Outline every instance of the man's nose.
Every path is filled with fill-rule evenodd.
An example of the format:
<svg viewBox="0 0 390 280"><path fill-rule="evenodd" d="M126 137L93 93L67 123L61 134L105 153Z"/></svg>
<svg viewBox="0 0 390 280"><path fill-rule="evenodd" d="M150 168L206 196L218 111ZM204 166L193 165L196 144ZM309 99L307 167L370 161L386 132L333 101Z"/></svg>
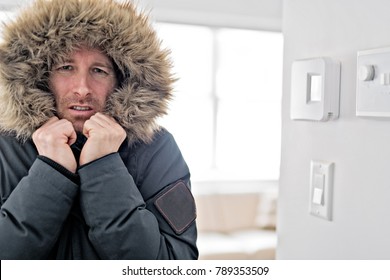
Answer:
<svg viewBox="0 0 390 280"><path fill-rule="evenodd" d="M86 96L90 94L91 94L91 82L88 73L78 73L76 77L74 93L81 96Z"/></svg>

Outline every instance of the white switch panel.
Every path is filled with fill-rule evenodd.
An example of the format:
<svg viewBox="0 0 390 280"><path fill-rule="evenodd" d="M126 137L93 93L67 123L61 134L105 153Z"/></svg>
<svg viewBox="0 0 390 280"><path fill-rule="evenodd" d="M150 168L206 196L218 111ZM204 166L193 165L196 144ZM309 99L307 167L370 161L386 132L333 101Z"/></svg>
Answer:
<svg viewBox="0 0 390 280"><path fill-rule="evenodd" d="M310 195L309 210L310 214L327 220L331 220L332 201L333 191L333 183L334 163L325 161L315 161L311 161L310 174Z"/></svg>
<svg viewBox="0 0 390 280"><path fill-rule="evenodd" d="M356 103L356 115L359 116L384 117L390 117L390 48L380 48L371 50L359 51L357 55L357 80Z"/></svg>
<svg viewBox="0 0 390 280"><path fill-rule="evenodd" d="M327 121L337 119L339 115L340 74L340 63L328 57L320 57L318 58L306 59L294 61L292 65L291 96L291 112L290 110L291 119L296 120Z"/></svg>

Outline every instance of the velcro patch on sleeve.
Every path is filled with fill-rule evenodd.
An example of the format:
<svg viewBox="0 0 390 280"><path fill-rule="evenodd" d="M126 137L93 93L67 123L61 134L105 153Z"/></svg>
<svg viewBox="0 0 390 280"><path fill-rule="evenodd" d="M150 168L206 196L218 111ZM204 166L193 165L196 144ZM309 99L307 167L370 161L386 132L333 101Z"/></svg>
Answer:
<svg viewBox="0 0 390 280"><path fill-rule="evenodd" d="M178 181L161 194L155 201L154 204L158 210L171 227L175 232L176 234L180 234L184 232L192 223L196 218L196 208L194 199L189 189L183 181Z"/></svg>

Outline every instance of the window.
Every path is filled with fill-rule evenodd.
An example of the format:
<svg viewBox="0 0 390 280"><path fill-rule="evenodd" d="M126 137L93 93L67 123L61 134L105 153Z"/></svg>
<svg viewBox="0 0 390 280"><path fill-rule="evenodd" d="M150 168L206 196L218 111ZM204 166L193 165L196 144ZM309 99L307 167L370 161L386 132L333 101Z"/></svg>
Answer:
<svg viewBox="0 0 390 280"><path fill-rule="evenodd" d="M281 125L282 59L283 38L281 33L249 30L217 28L163 23L157 23L157 29L164 46L171 49L174 66L174 72L179 79L175 86L175 98L171 105L169 115L161 120L161 124L173 133L191 170L193 181L216 180L278 180L279 176Z"/></svg>
<svg viewBox="0 0 390 280"><path fill-rule="evenodd" d="M14 13L9 11L0 10L0 23L1 21L2 25L0 25L0 43L2 40L2 35L3 37L2 31L3 33L2 26L14 17Z"/></svg>

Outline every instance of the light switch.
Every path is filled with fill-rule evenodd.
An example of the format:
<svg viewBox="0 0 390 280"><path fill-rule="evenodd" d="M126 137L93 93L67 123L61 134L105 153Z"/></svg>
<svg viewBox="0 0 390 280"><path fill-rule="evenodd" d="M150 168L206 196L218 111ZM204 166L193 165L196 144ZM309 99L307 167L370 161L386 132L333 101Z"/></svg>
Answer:
<svg viewBox="0 0 390 280"><path fill-rule="evenodd" d="M308 74L307 80L309 84L308 87L308 94L307 92L308 98L307 102L320 102L322 97L322 77L321 75L313 74Z"/></svg>
<svg viewBox="0 0 390 280"><path fill-rule="evenodd" d="M325 161L312 160L310 168L310 195L309 212L313 215L327 220L331 220L332 200L333 187L333 183L334 163Z"/></svg>
<svg viewBox="0 0 390 280"><path fill-rule="evenodd" d="M380 82L379 80L380 85L385 86L390 84L390 73L381 73L380 76Z"/></svg>
<svg viewBox="0 0 390 280"><path fill-rule="evenodd" d="M314 187L313 202L315 204L320 205L324 204L322 203L323 199L323 189L315 188Z"/></svg>

